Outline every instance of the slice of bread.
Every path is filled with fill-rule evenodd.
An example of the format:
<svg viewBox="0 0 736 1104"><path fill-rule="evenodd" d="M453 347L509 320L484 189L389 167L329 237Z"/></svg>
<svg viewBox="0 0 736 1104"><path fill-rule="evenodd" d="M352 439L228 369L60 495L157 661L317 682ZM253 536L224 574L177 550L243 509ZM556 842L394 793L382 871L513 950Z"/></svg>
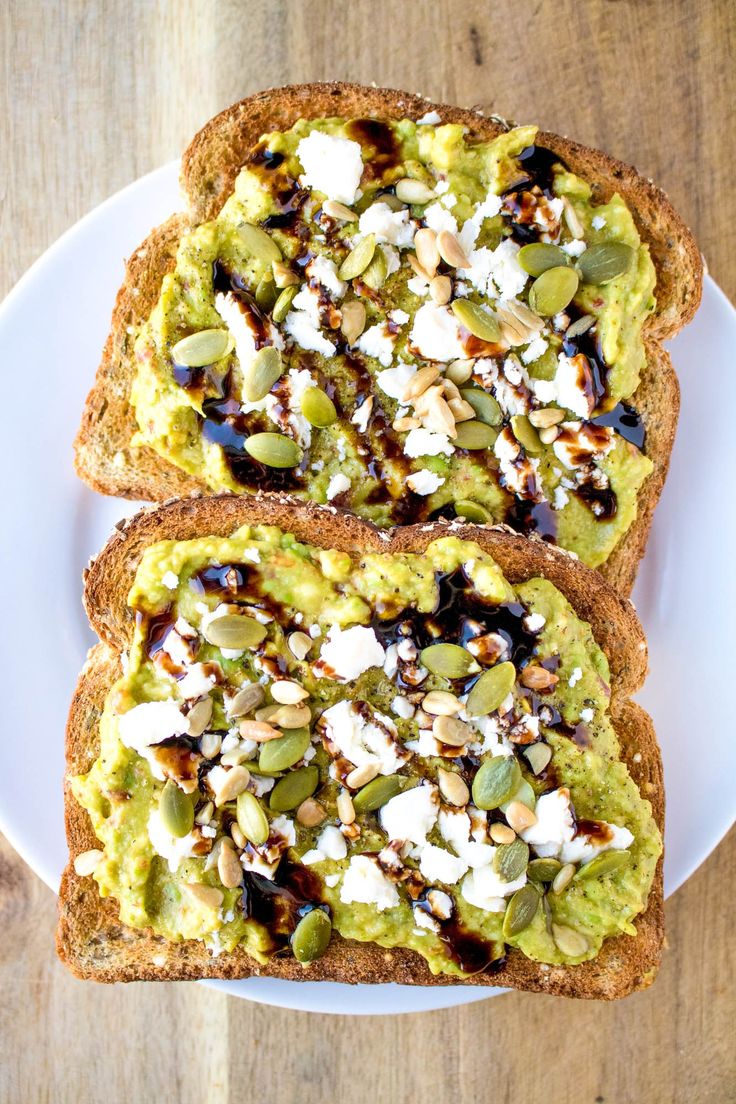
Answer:
<svg viewBox="0 0 736 1104"><path fill-rule="evenodd" d="M389 534L333 508L301 503L284 496L259 494L254 496L219 495L187 498L146 509L121 524L86 573L84 601L91 625L102 641L92 649L80 677L69 716L66 747L68 776L88 771L99 752L98 725L107 692L121 673L120 655L129 645L135 625L125 600L145 547L162 539L186 540L207 535L228 535L243 524L274 524L313 545L349 551L422 552L433 539L449 533L477 542L492 555L512 584L543 575L561 590L580 617L589 622L611 665L611 717L620 742L622 757L641 792L651 803L656 824L663 830L664 796L660 755L651 720L629 697L642 685L647 665L645 639L631 604L570 555L539 540L521 537L507 529L440 523L398 529ZM94 880L74 873L73 857L98 845L88 816L66 785L66 827L71 859L62 879L57 943L60 956L77 976L108 982L144 979L242 978L257 974L292 979L375 983L458 984L457 977L432 975L423 959L410 950L386 950L334 936L327 954L305 971L292 957L275 957L264 968L241 950L215 958L198 942L169 943L145 930L134 930L120 924L116 900L101 898ZM660 860L645 912L636 919L637 936L623 935L607 940L596 960L569 967L539 965L512 949L499 971L474 977L460 984L498 985L570 996L606 999L620 997L649 984L657 970L663 939L662 864Z"/></svg>
<svg viewBox="0 0 736 1104"><path fill-rule="evenodd" d="M264 132L291 127L299 118L348 117L418 118L436 109L444 122L462 123L473 137L492 139L506 128L502 121L470 110L431 103L418 96L393 90L338 83L319 83L272 89L242 100L214 118L196 135L183 157L182 182L188 210L155 229L130 259L113 311L112 326L93 388L88 397L75 445L77 474L95 489L103 494L153 501L208 488L202 481L175 467L148 447L130 447L137 426L128 398L136 370L133 349L136 331L147 318L158 298L162 276L174 266L178 239L188 226L213 218L228 197L249 149ZM572 170L591 183L595 202L604 202L619 191L633 213L641 238L649 246L657 272L657 310L645 323L647 365L632 403L642 414L647 436L646 450L655 468L640 492L637 518L600 571L625 594L630 593L646 542L654 510L666 476L679 407L678 383L668 356L659 342L673 335L692 318L700 301L703 265L693 238L663 193L631 167L560 136L542 132L538 142L559 153Z"/></svg>

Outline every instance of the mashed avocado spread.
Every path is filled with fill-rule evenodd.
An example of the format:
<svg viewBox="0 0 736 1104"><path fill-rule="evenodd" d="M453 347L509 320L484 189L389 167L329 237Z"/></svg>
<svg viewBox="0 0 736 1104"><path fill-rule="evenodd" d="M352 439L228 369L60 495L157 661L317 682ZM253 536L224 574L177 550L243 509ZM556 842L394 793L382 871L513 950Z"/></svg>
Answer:
<svg viewBox="0 0 736 1104"><path fill-rule="evenodd" d="M596 956L605 938L636 931L632 920L645 908L662 841L650 810L623 762L609 714L609 666L592 633L553 584L539 577L512 588L492 558L476 544L449 536L433 541L424 554L350 554L313 548L272 527L243 527L230 537L155 543L145 552L128 599L137 624L122 676L110 691L101 721L99 757L87 775L72 779L73 794L89 814L103 851L93 873L102 895L117 898L123 923L172 939L202 939L214 955L241 946L259 962L290 947L303 964L325 953L333 930L350 939L415 950L435 973L470 974L493 969L511 945L538 962L574 963Z"/></svg>
<svg viewBox="0 0 736 1104"><path fill-rule="evenodd" d="M348 509L384 526L442 516L507 523L556 541L595 567L604 562L636 517L638 491L651 470L642 422L630 403L645 359L641 325L654 307L655 269L622 197L595 204L590 187L548 150L535 144L536 127L517 127L491 141L472 141L460 125L333 118L298 122L290 131L266 134L252 150L218 216L183 235L174 270L164 278L159 301L136 340L137 373L130 397L140 430L135 439L217 490L279 489Z"/></svg>

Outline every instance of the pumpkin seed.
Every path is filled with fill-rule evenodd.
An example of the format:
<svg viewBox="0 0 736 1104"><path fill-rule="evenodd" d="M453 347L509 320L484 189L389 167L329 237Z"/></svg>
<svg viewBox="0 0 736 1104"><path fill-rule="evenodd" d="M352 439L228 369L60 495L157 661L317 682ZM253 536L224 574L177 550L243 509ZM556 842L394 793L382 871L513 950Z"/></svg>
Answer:
<svg viewBox="0 0 736 1104"><path fill-rule="evenodd" d="M279 290L274 281L272 272L267 272L261 279L256 288L254 296L256 304L262 311L267 312L272 309L278 296Z"/></svg>
<svg viewBox="0 0 736 1104"><path fill-rule="evenodd" d="M273 278L276 288L280 290L286 287L299 283L299 278L289 265L277 260L272 265Z"/></svg>
<svg viewBox="0 0 736 1104"><path fill-rule="evenodd" d="M274 322L281 323L286 317L291 307L292 302L298 291L298 285L290 285L283 289L276 300L272 310L272 317Z"/></svg>
<svg viewBox="0 0 736 1104"><path fill-rule="evenodd" d="M404 779L394 775L376 777L355 794L352 799L353 807L356 813L362 813L375 811L401 792L404 786Z"/></svg>
<svg viewBox="0 0 736 1104"><path fill-rule="evenodd" d="M247 253L264 265L269 266L275 261L280 261L282 257L281 250L273 238L264 230L260 227L249 223L243 223L237 228L240 242Z"/></svg>
<svg viewBox="0 0 736 1104"><path fill-rule="evenodd" d="M373 258L362 274L362 280L366 285L374 290L380 289L385 282L388 274L388 267L386 257L382 249L378 248L375 252Z"/></svg>
<svg viewBox="0 0 736 1104"><path fill-rule="evenodd" d="M545 317L552 317L564 309L572 300L578 288L579 282L578 273L571 267L555 267L547 270L533 282L529 292L529 305L538 314Z"/></svg>
<svg viewBox="0 0 736 1104"><path fill-rule="evenodd" d="M177 342L171 350L171 358L176 364L187 367L204 367L221 359L233 349L234 342L229 330L213 328L199 331L191 334Z"/></svg>
<svg viewBox="0 0 736 1104"><path fill-rule="evenodd" d="M559 925L552 923L552 932L554 941L561 953L567 957L577 958L587 953L589 949L589 943L585 936L573 929L564 925Z"/></svg>
<svg viewBox="0 0 736 1104"><path fill-rule="evenodd" d="M541 441L539 435L534 428L526 415L514 415L511 419L511 428L518 442L524 447L526 451L533 454L541 452Z"/></svg>
<svg viewBox="0 0 736 1104"><path fill-rule="evenodd" d="M523 805L529 810L533 810L536 805L536 795L530 784L526 779L522 778L516 790L511 797L502 803L500 807L505 814L511 804L516 803Z"/></svg>
<svg viewBox="0 0 736 1104"><path fill-rule="evenodd" d="M533 884L528 883L516 892L511 898L507 906L503 922L503 935L506 940L515 937L528 927L534 920L540 905L540 894Z"/></svg>
<svg viewBox="0 0 736 1104"><path fill-rule="evenodd" d="M264 844L267 840L270 832L269 821L260 803L252 792L245 790L238 796L236 806L236 817L238 825L246 839L256 846Z"/></svg>
<svg viewBox="0 0 736 1104"><path fill-rule="evenodd" d="M408 178L398 180L395 186L395 194L403 203L413 205L423 205L428 203L437 198L433 190L421 181Z"/></svg>
<svg viewBox="0 0 736 1104"><path fill-rule="evenodd" d="M338 271L341 280L351 280L360 275L368 266L373 258L376 247L375 234L369 233L359 241L357 245L353 248L343 261Z"/></svg>
<svg viewBox="0 0 736 1104"><path fill-rule="evenodd" d="M517 260L522 269L533 277L538 277L551 268L566 266L568 262L568 258L562 249L555 245L547 243L532 243L522 246L517 255Z"/></svg>
<svg viewBox="0 0 736 1104"><path fill-rule="evenodd" d="M202 631L205 638L209 643L219 648L234 649L253 648L262 642L266 635L267 628L252 618L242 614L227 614L212 619Z"/></svg>
<svg viewBox="0 0 736 1104"><path fill-rule="evenodd" d="M341 331L348 345L354 344L365 328L366 318L366 309L364 304L356 299L343 304L341 308Z"/></svg>
<svg viewBox="0 0 736 1104"><path fill-rule="evenodd" d="M552 756L552 749L546 744L542 742L538 742L531 745L524 750L524 755L528 762L535 776L540 774L548 765Z"/></svg>
<svg viewBox="0 0 736 1104"><path fill-rule="evenodd" d="M162 826L172 836L176 838L183 838L191 831L194 823L194 806L190 797L182 792L173 780L169 779L164 785L159 802L159 814Z"/></svg>
<svg viewBox="0 0 736 1104"><path fill-rule="evenodd" d="M485 524L491 521L491 515L483 506L470 500L458 500L454 505L455 513L457 517L464 519L469 522L477 524Z"/></svg>
<svg viewBox="0 0 736 1104"><path fill-rule="evenodd" d="M257 402L266 396L283 372L283 365L280 351L274 346L264 346L256 352L252 359L243 371L243 392L245 399L249 402Z"/></svg>
<svg viewBox="0 0 736 1104"><path fill-rule="evenodd" d="M245 715L260 705L264 698L264 690L260 683L246 683L237 692L230 702L227 712L229 717L233 718L237 718Z"/></svg>
<svg viewBox="0 0 736 1104"><path fill-rule="evenodd" d="M337 412L333 401L324 391L317 387L307 387L303 393L301 400L301 412L310 424L318 428L324 428L334 423L337 418Z"/></svg>
<svg viewBox="0 0 736 1104"><path fill-rule="evenodd" d="M470 379L473 375L474 361L469 359L464 360L459 359L449 363L445 371L445 377L459 387Z"/></svg>
<svg viewBox="0 0 736 1104"><path fill-rule="evenodd" d="M516 676L516 671L513 663L507 661L499 664L483 672L472 688L468 697L466 708L468 716L479 716L489 714L498 708L513 689Z"/></svg>
<svg viewBox="0 0 736 1104"><path fill-rule="evenodd" d="M276 812L285 812L296 808L314 793L319 783L319 772L316 766L310 765L288 773L277 782L270 795L269 804L270 809Z"/></svg>
<svg viewBox="0 0 736 1104"><path fill-rule="evenodd" d="M357 221L358 216L348 207L338 201L327 199L322 206L323 213L331 218L342 221L347 222Z"/></svg>
<svg viewBox="0 0 736 1104"><path fill-rule="evenodd" d="M263 744L261 748L258 763L262 770L269 773L286 770L302 759L310 744L310 732L308 728L289 730L284 736Z"/></svg>
<svg viewBox="0 0 736 1104"><path fill-rule="evenodd" d="M633 261L634 251L632 247L622 242L608 242L590 246L578 259L577 264L583 281L589 284L598 285L608 282L628 271Z"/></svg>
<svg viewBox="0 0 736 1104"><path fill-rule="evenodd" d="M300 963L307 964L323 956L328 948L331 936L332 926L329 916L323 909L313 908L301 918L295 929L291 939L292 950L295 957Z"/></svg>
<svg viewBox="0 0 736 1104"><path fill-rule="evenodd" d="M255 459L268 467L279 468L290 468L298 466L303 457L303 451L295 441L286 435L275 432L261 432L252 435L245 440L245 450Z"/></svg>
<svg viewBox="0 0 736 1104"><path fill-rule="evenodd" d="M460 389L461 396L474 410L478 420L492 426L499 426L503 419L502 411L495 397L481 387L470 387Z"/></svg>
<svg viewBox="0 0 736 1104"><path fill-rule="evenodd" d="M610 850L595 857L591 861L580 867L577 873L577 879L583 879L601 877L621 870L629 864L631 856L629 851L623 850Z"/></svg>
<svg viewBox="0 0 736 1104"><path fill-rule="evenodd" d="M443 643L428 646L421 651L420 658L422 665L433 674L450 679L464 678L474 669L478 668L471 654L464 648L458 645Z"/></svg>
<svg viewBox="0 0 736 1104"><path fill-rule="evenodd" d="M544 884L551 883L557 875L562 867L562 865L557 859L551 858L538 858L531 861L527 868L527 875L530 880L538 884Z"/></svg>
<svg viewBox="0 0 736 1104"><path fill-rule="evenodd" d="M470 333L482 340L494 343L499 341L501 334L498 322L488 311L478 304L465 299L457 299L451 303L451 309L458 320Z"/></svg>
<svg viewBox="0 0 736 1104"><path fill-rule="evenodd" d="M454 442L456 447L474 451L492 447L498 435L498 430L484 422L472 419L457 424Z"/></svg>
<svg viewBox="0 0 736 1104"><path fill-rule="evenodd" d="M502 803L510 798L516 790L521 779L521 771L514 756L496 756L484 761L479 768L472 783L472 794L474 803L479 809L488 810L498 808Z"/></svg>
<svg viewBox="0 0 736 1104"><path fill-rule="evenodd" d="M526 871L529 860L529 846L522 840L518 838L511 843L498 846L494 855L493 864L495 870L504 881L511 882L517 879Z"/></svg>

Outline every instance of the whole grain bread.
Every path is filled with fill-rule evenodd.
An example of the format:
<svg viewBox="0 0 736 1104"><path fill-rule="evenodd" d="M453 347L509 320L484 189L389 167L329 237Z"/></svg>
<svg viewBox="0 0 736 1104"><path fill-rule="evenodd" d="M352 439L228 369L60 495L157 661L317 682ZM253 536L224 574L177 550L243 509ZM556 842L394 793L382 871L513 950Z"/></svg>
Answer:
<svg viewBox="0 0 736 1104"><path fill-rule="evenodd" d="M242 524L274 524L319 547L351 551L421 552L436 537L450 533L479 543L494 557L512 584L540 575L549 579L564 593L580 617L590 622L596 639L609 658L612 680L611 717L621 744L622 756L663 831L664 799L661 760L651 720L629 697L642 685L647 668L646 643L633 607L593 572L567 553L544 542L519 536L505 527L478 527L445 522L405 527L389 534L334 508L302 503L286 496L259 494L251 496L218 495L189 497L144 510L122 523L86 572L84 602L92 626L100 638L81 673L69 715L66 748L68 777L88 771L99 752L98 724L108 690L121 673L120 656L131 640L135 623L125 601L144 548L161 539L187 540L208 534L227 535ZM75 801L67 782L64 813L71 860L62 878L57 946L60 956L77 976L103 981L239 978L260 975L302 980L438 985L458 983L457 978L432 975L423 959L411 950L386 950L334 936L327 955L305 970L291 957L276 957L262 967L241 950L215 958L197 941L170 943L146 930L129 929L120 923L115 900L100 898L94 879L75 874L73 857L98 845L88 815ZM609 939L596 960L572 967L540 966L512 949L500 969L459 983L504 986L577 997L612 999L648 985L656 974L663 940L662 864L660 859L646 910L636 921L637 935Z"/></svg>
<svg viewBox="0 0 736 1104"><path fill-rule="evenodd" d="M137 425L128 398L136 369L133 351L135 334L158 300L162 276L174 266L177 241L188 226L214 217L227 199L249 149L265 131L290 128L298 119L335 115L349 117L418 118L435 109L444 121L462 123L474 137L491 139L507 128L504 122L472 110L431 103L421 97L399 91L342 83L317 83L271 89L245 99L216 116L196 135L183 157L181 180L188 210L154 230L130 259L113 311L111 330L75 443L75 464L79 476L100 493L154 502L208 488L202 481L180 470L147 447L130 447ZM595 202L604 202L618 190L632 211L642 238L649 246L657 272L657 309L644 326L647 364L633 403L642 413L647 436L645 448L655 467L640 493L638 517L600 572L625 594L630 594L667 470L679 409L677 378L660 341L673 335L693 317L701 297L702 261L692 236L664 194L632 167L561 136L541 132L539 141L560 154L572 169L591 183Z"/></svg>

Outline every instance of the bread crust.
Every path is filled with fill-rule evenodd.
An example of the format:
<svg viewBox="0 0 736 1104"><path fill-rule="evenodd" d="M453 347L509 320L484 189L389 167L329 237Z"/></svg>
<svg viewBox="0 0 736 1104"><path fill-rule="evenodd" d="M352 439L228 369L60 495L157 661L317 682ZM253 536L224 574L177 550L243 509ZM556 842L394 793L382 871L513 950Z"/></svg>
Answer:
<svg viewBox="0 0 736 1104"><path fill-rule="evenodd" d="M646 643L632 605L568 553L537 540L525 538L504 527L476 527L452 523L409 526L387 534L352 515L279 495L260 494L251 496L217 495L186 498L146 509L121 524L86 573L84 599L90 622L102 641L92 649L79 680L70 711L66 735L67 774L71 776L88 771L99 752L98 726L107 691L120 674L120 653L131 641L134 625L125 601L143 550L157 539L190 539L205 534L226 535L242 524L275 524L314 545L347 550L422 551L432 539L449 534L479 542L493 556L512 584L543 575L560 588L580 616L591 623L595 637L609 658L612 676L611 716L621 744L623 758L643 794L651 801L655 820L663 831L664 803L661 760L651 720L628 696L640 688L646 673ZM73 868L74 856L98 845L88 815L75 800L66 781L64 814L71 859L62 879L57 945L60 956L77 976L103 981L194 979L203 977L240 978L257 975L291 979L373 983L498 985L576 997L613 999L650 984L657 970L663 938L662 860L658 865L647 908L636 921L637 937L623 935L606 941L596 960L573 967L539 965L512 949L499 971L464 980L432 973L417 953L334 938L326 956L305 970L291 957L276 957L262 967L240 949L213 959L203 945L194 941L170 943L148 931L131 930L120 923L116 900L100 898L94 879L78 877Z"/></svg>
<svg viewBox="0 0 736 1104"><path fill-rule="evenodd" d="M204 482L182 471L147 447L132 448L130 442L138 427L128 398L136 370L132 333L146 320L158 299L162 276L174 267L176 246L182 233L191 225L215 217L230 193L248 150L264 131L289 128L299 117L314 118L329 115L421 118L429 110L437 110L444 121L461 123L479 138L493 138L504 130L507 124L472 110L432 103L420 97L399 91L336 82L290 86L263 91L229 107L207 123L191 142L183 157L181 177L189 214L177 215L152 232L131 257L114 307L110 332L93 387L87 399L75 444L75 464L78 475L99 493L148 501L165 501L169 496L209 490ZM596 200L603 202L617 189L632 209L641 237L649 245L657 272L657 309L644 326L647 365L634 401L643 414L647 432L646 451L654 463L654 471L639 494L639 515L600 572L625 594L630 593L667 470L679 406L677 379L660 341L674 334L692 318L699 304L702 286L702 261L692 235L659 189L627 165L562 137L542 132L539 140L563 156L572 169L591 181Z"/></svg>

